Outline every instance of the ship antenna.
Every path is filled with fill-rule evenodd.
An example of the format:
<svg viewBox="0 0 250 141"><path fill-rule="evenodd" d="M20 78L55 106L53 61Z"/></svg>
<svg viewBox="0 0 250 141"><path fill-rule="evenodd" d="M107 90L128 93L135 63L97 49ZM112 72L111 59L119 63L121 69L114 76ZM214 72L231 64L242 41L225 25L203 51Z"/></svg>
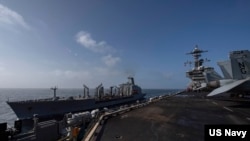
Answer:
<svg viewBox="0 0 250 141"><path fill-rule="evenodd" d="M83 90L84 97L85 99L87 94L87 97L91 97L89 95L89 89L84 83L83 85L84 89Z"/></svg>
<svg viewBox="0 0 250 141"><path fill-rule="evenodd" d="M54 89L53 87L50 89L54 91L54 101L56 98L56 90L58 89L55 85Z"/></svg>
<svg viewBox="0 0 250 141"><path fill-rule="evenodd" d="M201 64L204 62L200 62L199 59L200 58L202 53L209 52L206 50L202 50L198 48L198 45L196 45L193 51L192 51L188 53L185 54L190 54L194 57L194 61L195 69L199 69L197 68L203 65Z"/></svg>

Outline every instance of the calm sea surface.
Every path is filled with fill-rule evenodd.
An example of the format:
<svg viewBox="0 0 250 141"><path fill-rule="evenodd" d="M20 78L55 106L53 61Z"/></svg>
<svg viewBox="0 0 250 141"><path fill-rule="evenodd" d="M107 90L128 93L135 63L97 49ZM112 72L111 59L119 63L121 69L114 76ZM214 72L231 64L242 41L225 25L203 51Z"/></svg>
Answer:
<svg viewBox="0 0 250 141"><path fill-rule="evenodd" d="M12 110L7 104L6 101L29 100L34 99L49 98L53 97L53 91L49 89L44 89L46 88L41 89L35 88L37 89L30 88L29 90L28 88L22 89L17 88L15 89L0 88L0 123L5 122L9 123L8 124L8 125L13 126L14 122L17 118L15 114ZM178 91L180 90L170 89L143 89L143 92L146 93L146 98L157 96L165 94L170 94ZM57 96L64 97L74 96L78 96L83 94L83 89L62 89L62 88L57 90ZM93 94L94 90L90 90L90 94Z"/></svg>

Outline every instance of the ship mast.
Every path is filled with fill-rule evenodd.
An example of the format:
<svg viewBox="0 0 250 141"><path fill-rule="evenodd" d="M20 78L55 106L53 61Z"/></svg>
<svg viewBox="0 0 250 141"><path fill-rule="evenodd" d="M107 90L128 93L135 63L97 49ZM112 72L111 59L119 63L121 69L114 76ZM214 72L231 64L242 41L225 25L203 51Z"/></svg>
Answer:
<svg viewBox="0 0 250 141"><path fill-rule="evenodd" d="M84 98L89 97L90 97L89 94L89 89L84 83L83 85L84 89L83 90Z"/></svg>
<svg viewBox="0 0 250 141"><path fill-rule="evenodd" d="M201 65L202 67L202 65L204 61L203 59L200 59L202 53L209 52L206 50L202 50L198 48L198 45L196 45L193 51L192 51L188 53L186 53L187 55L191 54L194 58L194 70L198 70ZM190 61L188 61L184 63L185 65L190 64L191 66L192 62ZM206 59L205 61L211 61L207 59Z"/></svg>
<svg viewBox="0 0 250 141"><path fill-rule="evenodd" d="M50 89L54 91L54 100L56 100L56 90L58 89L55 85L54 89L53 87Z"/></svg>

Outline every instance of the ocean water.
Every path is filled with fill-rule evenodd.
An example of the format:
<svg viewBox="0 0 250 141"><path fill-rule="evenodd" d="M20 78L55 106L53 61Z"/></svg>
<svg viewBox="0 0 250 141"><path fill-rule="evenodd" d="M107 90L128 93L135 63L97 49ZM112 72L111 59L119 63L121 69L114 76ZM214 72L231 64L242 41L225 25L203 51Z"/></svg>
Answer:
<svg viewBox="0 0 250 141"><path fill-rule="evenodd" d="M53 91L49 89L41 88L17 88L13 89L1 88L0 91L0 123L7 122L9 126L13 126L14 122L17 118L15 114L6 102L7 101L27 100L32 100L44 98L49 98L53 97ZM174 89L142 89L143 93L146 93L146 98L167 94L171 94L180 90ZM74 96L78 96L83 94L83 89L62 89L62 88L57 90L57 96L64 97ZM90 95L94 95L94 90L90 88Z"/></svg>

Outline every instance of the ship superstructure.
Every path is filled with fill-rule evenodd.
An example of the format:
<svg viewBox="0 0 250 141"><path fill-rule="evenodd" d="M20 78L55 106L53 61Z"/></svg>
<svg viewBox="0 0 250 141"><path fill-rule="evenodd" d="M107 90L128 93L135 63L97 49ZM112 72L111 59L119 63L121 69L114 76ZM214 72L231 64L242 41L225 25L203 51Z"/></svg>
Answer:
<svg viewBox="0 0 250 141"><path fill-rule="evenodd" d="M129 83L122 84L118 87L110 87L110 93L104 93L104 89L101 83L96 89L95 95L91 97L89 94L89 88L83 84L84 90L83 96L75 97L61 98L56 96L57 87L51 89L54 91L54 97L49 99L30 100L22 101L8 101L7 103L12 109L15 113L19 119L32 118L35 114L39 117L49 117L57 115L63 115L66 113L71 113L90 110L100 108L108 107L116 105L128 103L144 99L145 94L142 91L140 87L134 84L134 78L129 76Z"/></svg>
<svg viewBox="0 0 250 141"><path fill-rule="evenodd" d="M213 67L207 67L203 66L204 62L208 62L211 60L201 58L201 54L209 51L205 50L203 50L199 49L197 45L196 45L193 51L192 51L186 54L191 55L192 55L194 59L194 61L189 61L185 62L185 65L188 65L188 63L191 67L191 65L195 66L190 70L186 72L186 77L187 77L192 80L191 81L188 86L188 90L195 91L193 90L198 90L202 88L205 88L201 85L203 84L207 82L208 82L221 79L222 77L215 71Z"/></svg>

